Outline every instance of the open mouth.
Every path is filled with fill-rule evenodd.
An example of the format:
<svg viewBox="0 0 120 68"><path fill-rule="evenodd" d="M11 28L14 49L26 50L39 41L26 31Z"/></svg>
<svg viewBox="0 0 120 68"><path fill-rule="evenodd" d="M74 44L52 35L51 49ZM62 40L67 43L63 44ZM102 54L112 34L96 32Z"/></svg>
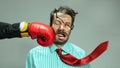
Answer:
<svg viewBox="0 0 120 68"><path fill-rule="evenodd" d="M59 40L65 40L66 39L68 34L64 31L60 30L59 29L56 33L56 37L57 36Z"/></svg>
<svg viewBox="0 0 120 68"><path fill-rule="evenodd" d="M64 34L58 34L58 36L62 37L66 37L66 35Z"/></svg>
<svg viewBox="0 0 120 68"><path fill-rule="evenodd" d="M66 34L61 33L63 34L60 33L56 35L59 37L60 41L61 40L66 38Z"/></svg>

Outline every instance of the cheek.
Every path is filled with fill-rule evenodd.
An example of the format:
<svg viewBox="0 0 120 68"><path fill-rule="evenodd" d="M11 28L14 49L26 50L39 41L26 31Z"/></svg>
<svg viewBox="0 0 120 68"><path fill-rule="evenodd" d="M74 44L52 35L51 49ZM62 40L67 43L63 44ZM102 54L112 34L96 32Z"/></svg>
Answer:
<svg viewBox="0 0 120 68"><path fill-rule="evenodd" d="M56 33L56 32L58 29L58 27L55 27L53 24L52 27L55 33Z"/></svg>
<svg viewBox="0 0 120 68"><path fill-rule="evenodd" d="M69 31L68 29L67 34L70 35L71 31L70 29Z"/></svg>

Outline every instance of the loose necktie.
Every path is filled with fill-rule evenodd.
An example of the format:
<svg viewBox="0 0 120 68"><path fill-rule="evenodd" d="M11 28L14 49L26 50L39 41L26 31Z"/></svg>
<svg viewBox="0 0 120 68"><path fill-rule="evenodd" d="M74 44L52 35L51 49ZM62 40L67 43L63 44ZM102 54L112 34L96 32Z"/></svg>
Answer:
<svg viewBox="0 0 120 68"><path fill-rule="evenodd" d="M92 53L91 53L87 56L83 58L79 59L75 57L70 54L67 54L63 55L62 53L62 49L57 49L56 51L60 57L61 60L65 63L69 65L76 66L80 66L85 65L96 59L98 57L107 49L108 45L108 41L106 41L100 44L98 45L100 46L98 46L94 49Z"/></svg>

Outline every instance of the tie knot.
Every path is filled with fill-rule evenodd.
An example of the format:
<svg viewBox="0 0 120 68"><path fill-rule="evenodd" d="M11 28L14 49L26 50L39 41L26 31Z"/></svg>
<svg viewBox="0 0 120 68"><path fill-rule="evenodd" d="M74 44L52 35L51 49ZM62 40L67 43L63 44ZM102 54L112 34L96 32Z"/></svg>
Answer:
<svg viewBox="0 0 120 68"><path fill-rule="evenodd" d="M61 49L56 49L56 51L59 55L60 54L62 53L62 49L60 48Z"/></svg>

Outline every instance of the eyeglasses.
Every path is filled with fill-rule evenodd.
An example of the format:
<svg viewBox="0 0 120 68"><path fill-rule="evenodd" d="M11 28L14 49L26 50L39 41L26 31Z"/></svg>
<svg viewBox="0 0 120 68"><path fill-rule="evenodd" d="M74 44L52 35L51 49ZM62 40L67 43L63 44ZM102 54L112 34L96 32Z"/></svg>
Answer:
<svg viewBox="0 0 120 68"><path fill-rule="evenodd" d="M59 27L62 25L64 25L64 28L71 29L72 30L74 26L75 25L72 25L68 22L64 22L62 19L57 16L57 12L56 15L56 20L54 21L54 25L55 25Z"/></svg>
<svg viewBox="0 0 120 68"><path fill-rule="evenodd" d="M64 26L64 28L69 29L71 29L71 23L70 25L67 21L66 23L61 21L62 20L57 19L54 21L54 25L59 26L57 27Z"/></svg>

